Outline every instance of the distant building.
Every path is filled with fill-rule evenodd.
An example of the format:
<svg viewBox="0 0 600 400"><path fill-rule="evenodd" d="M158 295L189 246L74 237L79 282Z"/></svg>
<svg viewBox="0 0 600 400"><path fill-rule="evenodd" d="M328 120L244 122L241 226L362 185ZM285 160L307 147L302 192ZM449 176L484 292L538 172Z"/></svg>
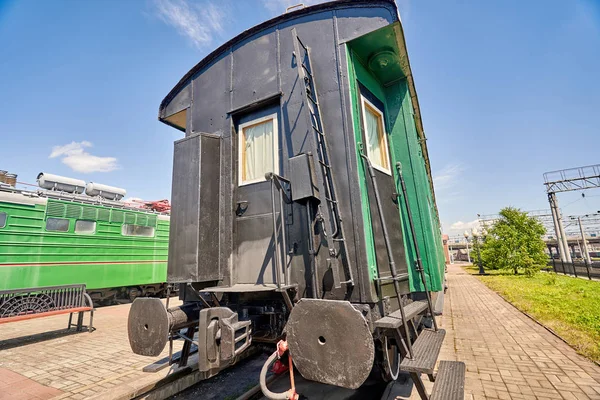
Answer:
<svg viewBox="0 0 600 400"><path fill-rule="evenodd" d="M450 253L449 250L449 236L445 234L443 236L442 234L443 244L443 248L445 260L446 264L450 264L452 260L451 259Z"/></svg>

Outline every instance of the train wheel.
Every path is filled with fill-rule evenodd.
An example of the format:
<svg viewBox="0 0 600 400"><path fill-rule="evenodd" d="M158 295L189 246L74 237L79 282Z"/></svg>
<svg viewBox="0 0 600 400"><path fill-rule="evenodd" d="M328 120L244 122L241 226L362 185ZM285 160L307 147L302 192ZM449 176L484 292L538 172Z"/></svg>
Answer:
<svg viewBox="0 0 600 400"><path fill-rule="evenodd" d="M382 350L383 360L381 371L383 379L386 381L390 381L398 379L401 358L398 347L395 340L391 339L387 336L383 336Z"/></svg>
<svg viewBox="0 0 600 400"><path fill-rule="evenodd" d="M138 297L142 294L142 293L138 287L131 287L127 289L127 294L130 301L132 302Z"/></svg>

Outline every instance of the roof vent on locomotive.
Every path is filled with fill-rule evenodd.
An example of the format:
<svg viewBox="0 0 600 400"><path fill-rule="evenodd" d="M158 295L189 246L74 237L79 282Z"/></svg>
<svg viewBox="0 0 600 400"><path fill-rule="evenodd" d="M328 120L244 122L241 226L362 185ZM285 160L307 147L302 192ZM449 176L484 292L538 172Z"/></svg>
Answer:
<svg viewBox="0 0 600 400"><path fill-rule="evenodd" d="M426 396L419 374L432 374L444 333L431 317L443 293L444 263L441 235L419 107L399 16L394 1L352 1L340 0L292 11L249 29L212 52L181 79L159 106L159 120L186 133L184 138L175 142L168 275L169 283L179 283L184 305L167 310L158 301L136 299L129 317L130 342L136 354L159 355L169 337L192 338L195 330L207 348L199 352L199 370L208 378L239 358L253 343L276 343L285 337L296 368L307 379L350 388L361 386L375 367L386 380L396 379L400 369L409 372L422 396ZM464 364L453 364L439 373L464 375Z"/></svg>

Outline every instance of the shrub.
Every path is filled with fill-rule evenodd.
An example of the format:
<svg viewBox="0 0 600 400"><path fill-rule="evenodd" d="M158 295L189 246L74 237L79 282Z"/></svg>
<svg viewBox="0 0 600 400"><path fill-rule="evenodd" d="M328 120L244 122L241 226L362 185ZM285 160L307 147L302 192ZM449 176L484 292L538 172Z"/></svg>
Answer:
<svg viewBox="0 0 600 400"><path fill-rule="evenodd" d="M539 271L542 266L546 265L547 257L542 237L545 233L545 229L539 221L516 208L508 207L500 210L500 217L489 231L481 248L481 254L485 265L501 269L511 270L516 274L521 270L530 276Z"/></svg>

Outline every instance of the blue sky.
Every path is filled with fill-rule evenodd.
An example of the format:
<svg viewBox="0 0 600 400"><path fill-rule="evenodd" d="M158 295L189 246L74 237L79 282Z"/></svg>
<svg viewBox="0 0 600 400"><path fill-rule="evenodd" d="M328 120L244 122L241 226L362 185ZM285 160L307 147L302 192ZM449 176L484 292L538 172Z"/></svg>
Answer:
<svg viewBox="0 0 600 400"><path fill-rule="evenodd" d="M508 204L528 210L548 208L541 177L545 171L600 163L600 2L593 0L499 0L495 1L399 0L399 4L423 116L441 216L445 230L465 230L478 214L492 214ZM177 81L207 53L234 35L283 11L295 0L198 0L68 1L0 0L0 150L0 168L18 173L21 181L34 183L37 172L44 171L127 188L129 196L156 200L170 197L173 140L181 138L181 133L157 121L158 104ZM582 196L577 193L559 195L565 214L579 214L600 210L600 189Z"/></svg>

